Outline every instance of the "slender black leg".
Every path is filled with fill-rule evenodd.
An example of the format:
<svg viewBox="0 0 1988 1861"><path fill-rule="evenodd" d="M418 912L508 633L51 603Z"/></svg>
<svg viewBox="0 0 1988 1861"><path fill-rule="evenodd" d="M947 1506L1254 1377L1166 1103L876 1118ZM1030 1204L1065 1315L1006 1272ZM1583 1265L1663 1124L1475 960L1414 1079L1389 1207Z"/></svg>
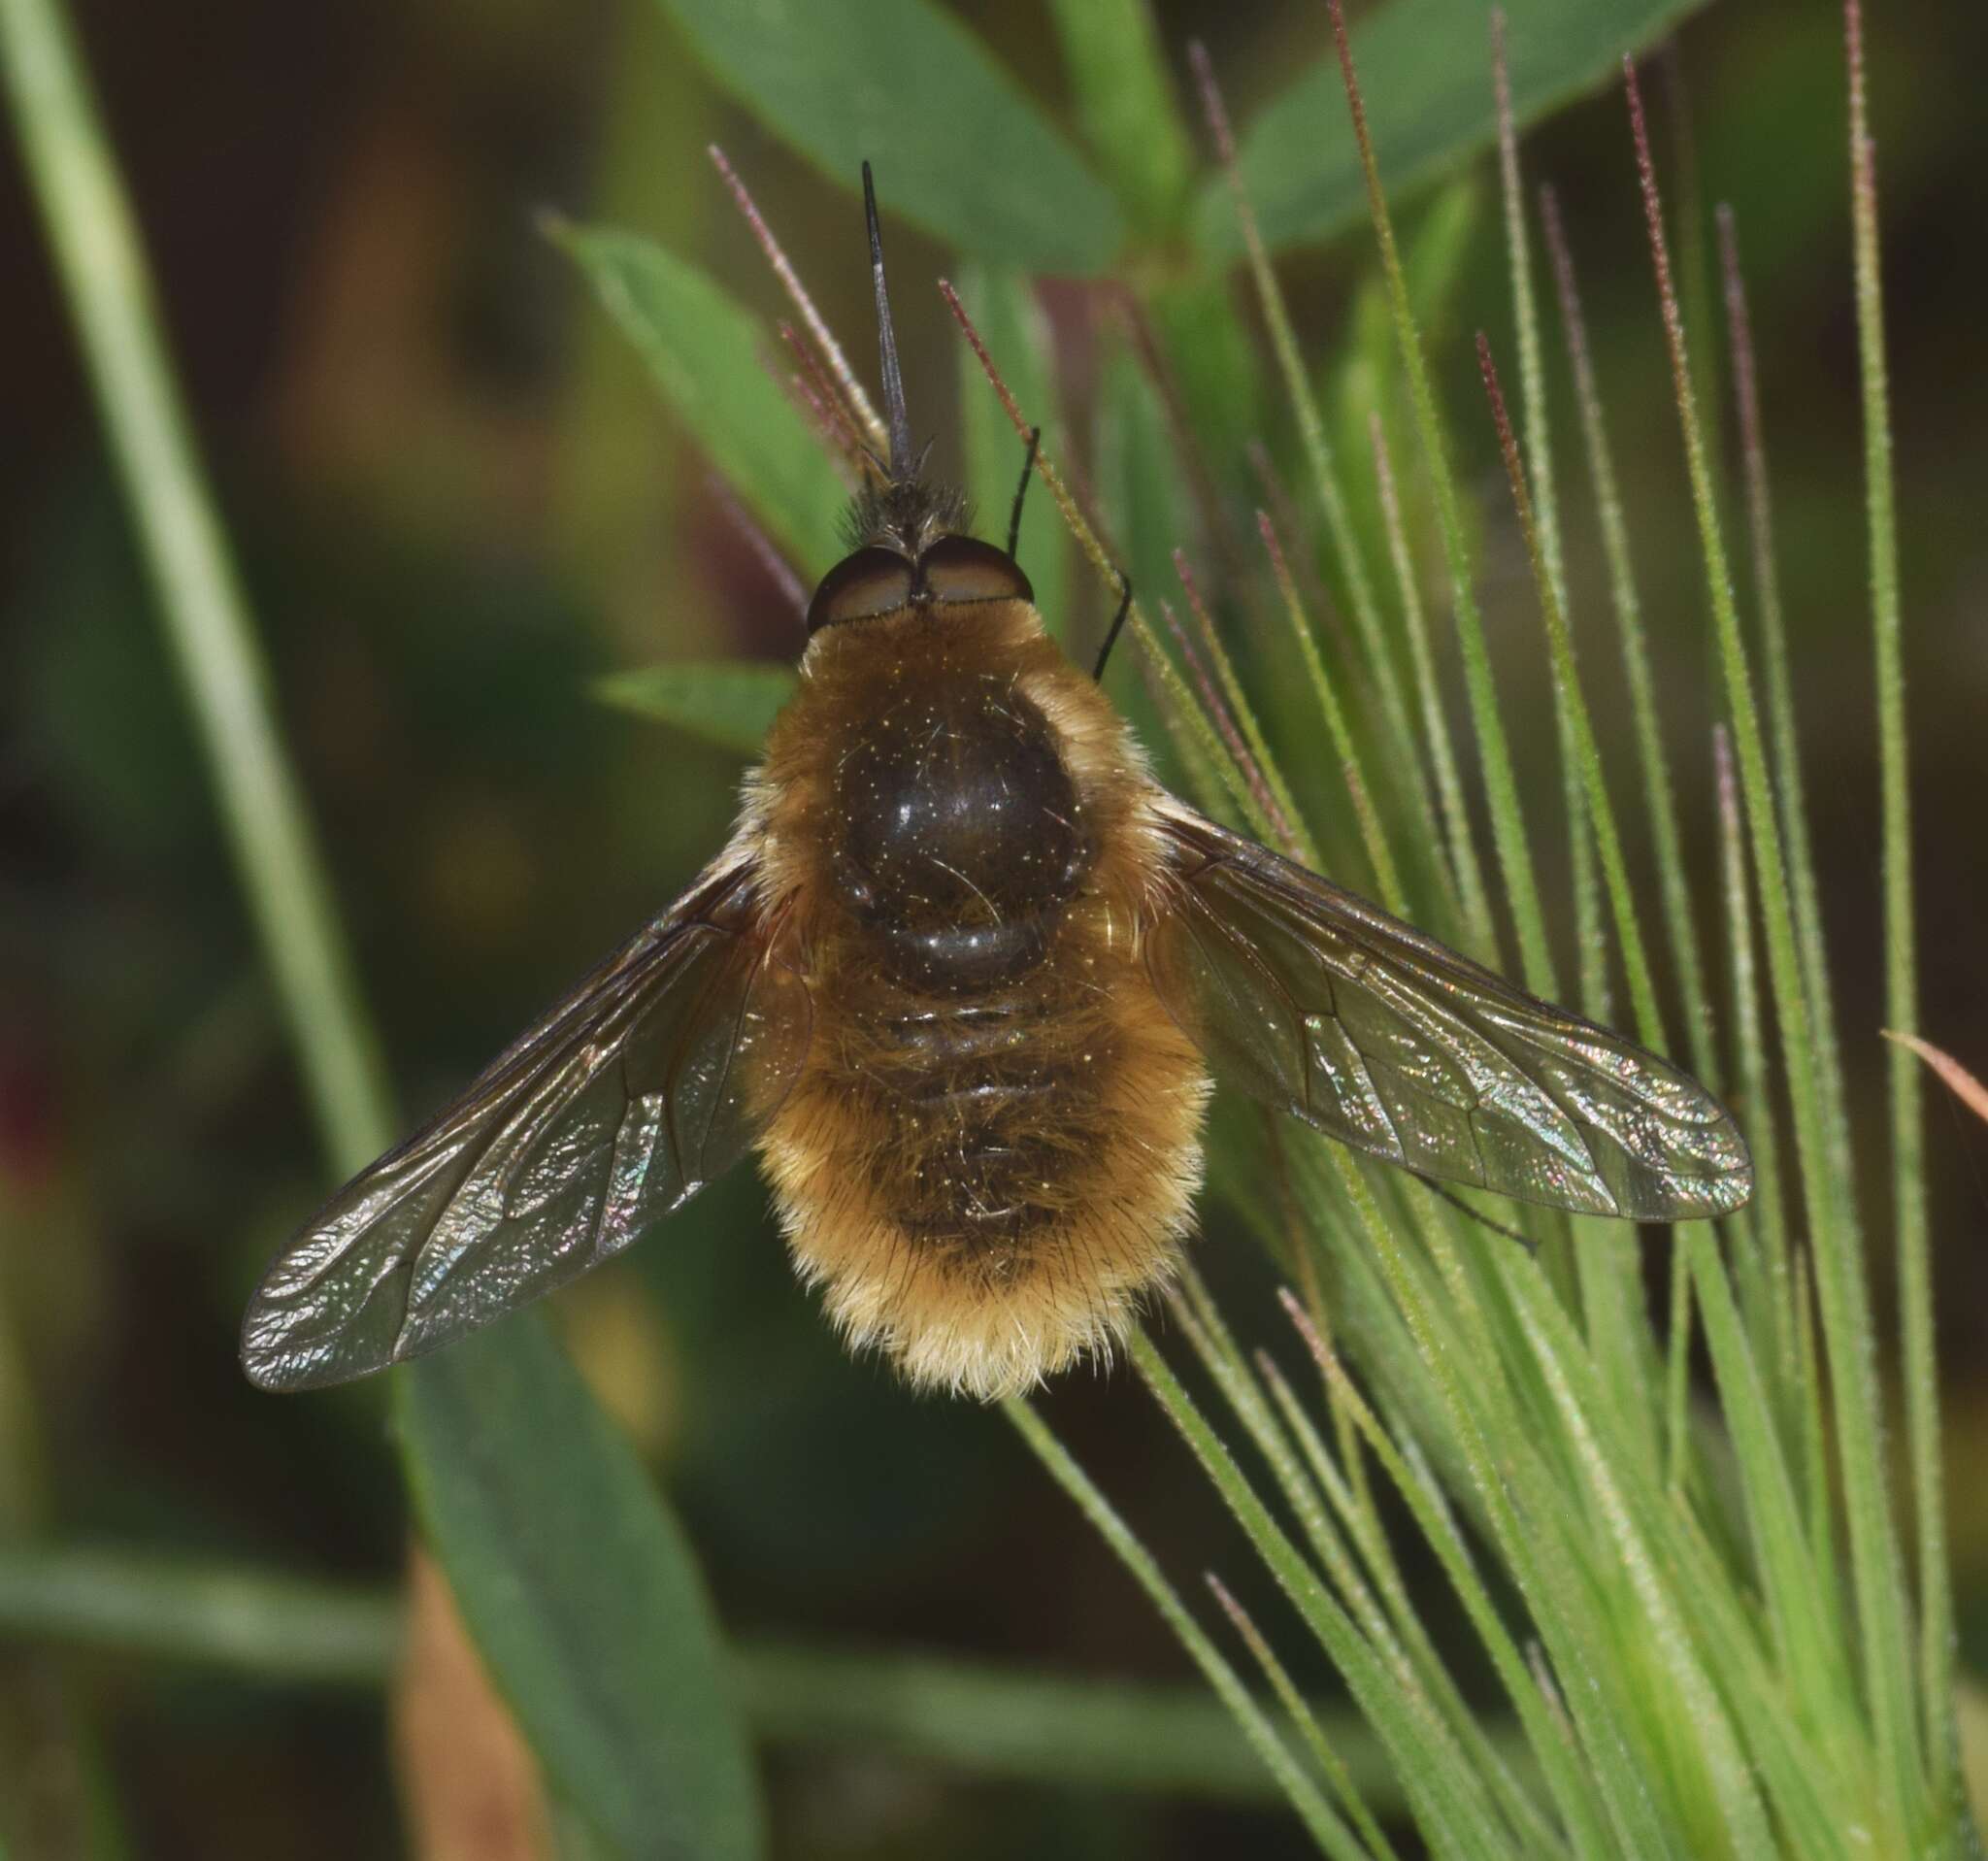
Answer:
<svg viewBox="0 0 1988 1861"><path fill-rule="evenodd" d="M1025 458L1012 505L1008 536L1007 552L1012 561L1018 559L1016 554L1025 498L1031 480L1039 449L1042 428L1037 425L1029 434Z"/></svg>
<svg viewBox="0 0 1988 1861"><path fill-rule="evenodd" d="M1110 653L1128 616L1132 599L1132 585L1128 576L1122 569L1117 571L1121 588L1121 600L1099 653L1094 670L1094 680L1101 681Z"/></svg>
<svg viewBox="0 0 1988 1861"><path fill-rule="evenodd" d="M1537 1244L1517 1229L1495 1221L1474 1209L1445 1187L1418 1172L1410 1172L1428 1189L1477 1224L1493 1233L1516 1243L1530 1255L1537 1257L1538 1249Z"/></svg>

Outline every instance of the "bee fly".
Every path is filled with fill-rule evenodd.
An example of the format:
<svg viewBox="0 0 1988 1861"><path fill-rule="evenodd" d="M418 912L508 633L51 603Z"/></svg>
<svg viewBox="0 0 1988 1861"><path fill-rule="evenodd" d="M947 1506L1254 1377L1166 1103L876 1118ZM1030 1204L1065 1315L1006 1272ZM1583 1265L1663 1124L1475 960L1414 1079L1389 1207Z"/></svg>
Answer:
<svg viewBox="0 0 1988 1861"><path fill-rule="evenodd" d="M925 481L910 436L868 166L863 173L890 449L851 511L852 548L809 603L798 690L773 726L730 843L685 896L638 933L425 1129L344 1186L278 1256L250 1301L241 1349L249 1379L273 1390L332 1384L440 1346L613 1256L756 1147L797 1267L853 1346L878 1348L914 1384L993 1400L1108 1347L1180 1255L1202 1174L1201 1128L1213 1080L1421 1176L1578 1213L1657 1221L1721 1215L1748 1198L1751 1164L1731 1117L1692 1078L1616 1034L1541 1002L1341 888L1206 818L1158 786L1123 719L1047 636L1015 553L964 533L961 500Z"/></svg>

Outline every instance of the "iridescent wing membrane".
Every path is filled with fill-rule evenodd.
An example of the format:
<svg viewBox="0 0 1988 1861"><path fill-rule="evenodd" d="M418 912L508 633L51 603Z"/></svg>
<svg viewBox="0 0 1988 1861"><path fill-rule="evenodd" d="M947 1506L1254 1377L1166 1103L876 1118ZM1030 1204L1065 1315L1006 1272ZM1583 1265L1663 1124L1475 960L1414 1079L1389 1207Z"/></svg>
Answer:
<svg viewBox="0 0 1988 1861"><path fill-rule="evenodd" d="M1568 1211L1651 1221L1719 1216L1745 1202L1753 1182L1747 1150L1727 1112L1688 1075L1618 1035L1540 1001L1344 890L1168 800L1160 820L1171 848L1174 896L1147 930L1147 969L1163 1001L1201 1045L1217 1078L1349 1145L1426 1176Z"/></svg>
<svg viewBox="0 0 1988 1861"><path fill-rule="evenodd" d="M675 908L650 923L492 1065L426 1128L343 1187L276 1259L252 1297L245 1321L241 1356L251 1380L271 1389L300 1389L348 1379L434 1348L545 1293L618 1252L741 1157L800 1066L812 1021L805 982L776 958L752 862L734 858L712 869Z"/></svg>

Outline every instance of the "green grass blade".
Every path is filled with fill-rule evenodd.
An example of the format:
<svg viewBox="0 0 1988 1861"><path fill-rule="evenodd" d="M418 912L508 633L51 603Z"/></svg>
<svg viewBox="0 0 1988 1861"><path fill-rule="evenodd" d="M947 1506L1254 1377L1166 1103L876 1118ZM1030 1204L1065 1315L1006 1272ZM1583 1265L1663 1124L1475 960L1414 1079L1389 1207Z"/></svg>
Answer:
<svg viewBox="0 0 1988 1861"><path fill-rule="evenodd" d="M1138 1581L1237 1721L1247 1741L1276 1778L1321 1851L1339 1861L1363 1861L1363 1851L1356 1838L1300 1767L1242 1680L1189 1612L1149 1552L1028 1404L1011 1400L1003 1410L1058 1484L1063 1487Z"/></svg>
<svg viewBox="0 0 1988 1861"><path fill-rule="evenodd" d="M1559 994L1508 746L1500 714L1456 487L1444 451L1441 421L1368 127L1364 102L1339 0L1331 0L1330 10L1356 143L1418 436L1434 495L1450 582L1453 612L1493 823L1493 834L1516 932L1525 981L1535 993L1550 999Z"/></svg>
<svg viewBox="0 0 1988 1861"><path fill-rule="evenodd" d="M1061 450L1049 330L1029 280L1022 274L973 263L962 268L956 286L992 354L1000 357L1021 406L1044 428L1044 444ZM959 359L961 439L967 484L977 535L1004 546L1027 449L985 390L972 351L962 349ZM1017 553L1034 589L1036 605L1050 632L1071 649L1070 540L1059 523L1054 504L1038 492L1025 498Z"/></svg>
<svg viewBox="0 0 1988 1861"><path fill-rule="evenodd" d="M1411 555L1384 428L1376 412L1369 423L1379 512L1387 539L1416 685L1424 731L1436 776L1464 931L1470 948L1484 962L1496 963L1497 936L1447 714L1443 704L1419 584Z"/></svg>
<svg viewBox="0 0 1988 1861"><path fill-rule="evenodd" d="M1324 1733L1323 1727L1258 1626L1211 1571L1204 1580L1259 1666L1309 1752L1345 1809L1348 1817L1369 1850L1381 1861L1400 1861L1396 1850L1367 1805L1348 1769Z"/></svg>
<svg viewBox="0 0 1988 1861"><path fill-rule="evenodd" d="M1333 1354L1326 1350L1300 1308L1285 1294L1286 1309L1305 1335L1338 1399L1413 1513L1428 1545L1435 1550L1517 1711L1579 1855L1604 1851L1604 1813L1590 1778L1576 1765L1571 1740L1560 1734L1536 1672L1526 1663L1473 1563L1468 1549L1433 1480L1417 1476Z"/></svg>
<svg viewBox="0 0 1988 1861"><path fill-rule="evenodd" d="M1049 10L1074 92L1078 118L1093 156L1135 232L1151 239L1171 232L1179 218L1194 168L1194 152L1172 89L1148 0L1053 0Z"/></svg>
<svg viewBox="0 0 1988 1861"><path fill-rule="evenodd" d="M1592 1413L1575 1397L1545 1319L1559 1308L1549 1299L1536 1298L1521 1308L1521 1314L1569 1435L1650 1627L1659 1657L1699 1738L1735 1854L1769 1860L1775 1852L1767 1813L1728 1711L1689 1635L1680 1601L1670 1587L1619 1480L1619 1464L1598 1440Z"/></svg>
<svg viewBox="0 0 1988 1861"><path fill-rule="evenodd" d="M635 234L559 224L552 234L580 266L601 301L635 348L673 410L770 537L810 576L823 574L840 552L839 523L849 495L814 433L767 369L774 356L771 333L697 268Z"/></svg>
<svg viewBox="0 0 1988 1861"><path fill-rule="evenodd" d="M313 1685L384 1687L402 1647L402 1605L388 1590L104 1547L66 1545L0 1547L0 1642L37 1641L234 1670L263 1678Z"/></svg>
<svg viewBox="0 0 1988 1861"><path fill-rule="evenodd" d="M1321 653L1315 632L1276 535L1266 515L1259 513L1259 523L1290 631L1298 642L1311 690L1324 720L1337 765L1344 771L1349 794L1380 901L1397 915L1408 915L1408 903L1391 845L1373 802L1363 757Z"/></svg>
<svg viewBox="0 0 1988 1861"><path fill-rule="evenodd" d="M1283 295L1256 228L1254 208L1239 169L1225 107L1205 49L1197 45L1189 50L1202 91L1205 110L1231 190L1231 204L1244 242L1259 301L1326 524L1327 540L1354 619L1354 627L1391 742L1388 760L1413 808L1423 843L1432 847L1439 844L1436 816L1421 760L1421 754L1395 658L1384 632L1364 547L1353 522L1321 414L1300 352Z"/></svg>
<svg viewBox="0 0 1988 1861"><path fill-rule="evenodd" d="M1749 901L1744 832L1728 733L1719 725L1714 736L1722 880L1729 946L1739 1094L1755 1173L1755 1190L1744 1230L1748 1245L1740 1265L1750 1303L1749 1316L1756 1338L1769 1349L1784 1427L1791 1441L1799 1434L1801 1376L1797 1339L1800 1322L1791 1269L1777 1114L1770 1083L1755 944L1756 933Z"/></svg>
<svg viewBox="0 0 1988 1861"><path fill-rule="evenodd" d="M391 1138L386 1097L292 777L283 758L250 628L190 446L157 328L156 311L130 219L61 15L45 0L9 0L0 11L0 46L19 125L121 467L235 845L238 869L282 997L328 1153L341 1170L357 1167ZM757 1806L743 1760L728 1771L717 1745L726 1720L713 1716L698 1778L674 1778L651 1747L616 1784L693 1791L729 1792L725 1815L705 1825L721 1845L698 1853L754 1853ZM560 1474L578 1480L599 1473L618 1446L578 1383L563 1412L574 1427L555 1452ZM429 1437L405 1444L405 1462L415 1489L447 1487L465 1444ZM486 1359L467 1346L446 1359L465 1416L486 1419L503 1381L473 1374ZM625 1750L579 1752L603 1777L632 1755ZM542 1514L536 1524L584 1545L570 1519ZM544 1754L556 1772L575 1752L565 1746ZM630 1646L642 1636L624 1617L615 1632ZM463 1571L444 1554L467 1605ZM667 1687L669 1675L658 1669L649 1684ZM583 1669L564 1678L583 1688Z"/></svg>
<svg viewBox="0 0 1988 1861"><path fill-rule="evenodd" d="M193 711L239 876L328 1153L340 1172L355 1168L391 1141L383 1072L297 784L282 751L264 665L226 543L202 478L189 423L163 346L155 295L130 211L60 0L7 0L0 7L0 58L14 121L188 703Z"/></svg>
<svg viewBox="0 0 1988 1861"><path fill-rule="evenodd" d="M1842 1710L1854 1696L1828 1591L1819 1581L1806 1537L1795 1479L1776 1432L1767 1384L1742 1325L1722 1262L1703 1223L1681 1230L1680 1246L1694 1279L1724 1413L1741 1469L1741 1496L1748 1510L1762 1590L1799 1717Z"/></svg>
<svg viewBox="0 0 1988 1861"><path fill-rule="evenodd" d="M1629 1730L1631 1704L1623 1678L1605 1656L1613 1639L1574 1540L1564 1493L1545 1479L1532 1430L1512 1406L1503 1372L1519 1364L1496 1352L1486 1333L1466 1337L1458 1324L1480 1310L1457 1273L1455 1248L1439 1244L1448 1283L1424 1285L1416 1262L1379 1213L1352 1158L1336 1147L1327 1147L1337 1175L1351 1200L1360 1228L1433 1383L1438 1408L1508 1570L1528 1606L1557 1674L1615 1839L1624 1851L1641 1856L1683 1855L1683 1848L1665 1829L1646 1771L1637 1763Z"/></svg>
<svg viewBox="0 0 1988 1861"><path fill-rule="evenodd" d="M1496 122L1483 53L1485 12L1477 0L1395 0L1364 17L1354 44L1374 102L1375 136L1393 151L1399 184L1406 190L1438 179L1492 144ZM1273 249L1324 240L1357 223L1363 204L1360 158L1337 110L1338 83L1329 58L1303 73L1262 112L1242 139L1243 177L1261 211L1266 240ZM1522 124L1608 81L1624 52L1653 45L1693 10L1698 0L1507 0L1515 116ZM1198 206L1197 236L1205 251L1225 257L1237 251L1236 228L1224 218L1212 183Z"/></svg>
<svg viewBox="0 0 1988 1861"><path fill-rule="evenodd" d="M1817 1075L1836 1144L1841 1148L1847 1174L1851 1138L1844 1107L1844 1080L1807 806L1788 645L1775 553L1773 499L1747 301L1733 216L1723 206L1718 215L1725 281L1724 294L1763 663L1763 683L1798 940L1817 1053Z"/></svg>
<svg viewBox="0 0 1988 1861"><path fill-rule="evenodd" d="M1571 623L1544 374L1506 44L1506 19L1502 9L1492 10L1491 39L1501 193L1519 368L1521 423L1538 540L1537 569L1564 621L1569 645L1564 655L1555 648L1554 705L1567 832L1580 1006L1585 1014L1605 1023L1610 1016L1607 954L1579 742L1569 707L1577 700L1567 682L1573 664Z"/></svg>
<svg viewBox="0 0 1988 1861"><path fill-rule="evenodd" d="M1514 1776L1489 1739L1479 1711L1465 1700L1415 1606L1370 1496L1334 1464L1321 1436L1274 1364L1260 1352L1256 1371L1319 1488L1326 1494L1356 1545L1387 1608L1391 1630L1412 1662L1419 1685L1438 1703L1451 1731L1484 1778L1529 1854L1549 1854L1561 1844L1530 1791ZM1360 1431L1347 1403L1335 1402L1336 1412L1347 1415L1348 1456L1357 1451Z"/></svg>
<svg viewBox="0 0 1988 1861"><path fill-rule="evenodd" d="M1918 1018L1908 755L1889 397L1880 264L1874 148L1869 130L1860 0L1846 0L1853 230L1872 608L1880 748L1887 1018L1891 1031L1911 1034ZM1895 1227L1899 1266L1903 1369L1919 1566L1920 1677L1934 1796L1943 1806L1955 1793L1954 1639L1938 1436L1938 1396L1924 1170L1922 1080L1912 1054L1894 1042L1887 1044Z"/></svg>
<svg viewBox="0 0 1988 1861"><path fill-rule="evenodd" d="M736 660L707 663L655 665L612 675L596 682L594 695L614 708L678 728L717 748L747 756L757 756L775 715L793 694L797 676L788 664Z"/></svg>
<svg viewBox="0 0 1988 1861"><path fill-rule="evenodd" d="M1416 1813L1431 1841L1475 1856L1515 1852L1501 1836L1482 1785L1425 1699L1404 1693L1383 1653L1374 1646L1268 1512L1223 1444L1143 1333L1135 1333L1129 1347L1132 1360L1293 1606L1330 1655L1359 1706L1391 1752Z"/></svg>
<svg viewBox="0 0 1988 1861"><path fill-rule="evenodd" d="M1686 1051L1698 1076L1715 1087L1719 1078L1704 963L1686 881L1687 868L1672 779L1665 750L1625 519L1572 259L1553 194L1542 189L1541 201L1543 233L1555 277L1607 567L1621 656L1628 684L1641 787L1646 799L1668 940L1684 1005Z"/></svg>
<svg viewBox="0 0 1988 1861"><path fill-rule="evenodd" d="M1873 1360L1874 1337L1860 1237L1843 1212L1847 1200L1830 1150L1826 1114L1817 1079L1762 730L1731 589L1731 578L1696 410L1682 322L1671 279L1661 208L1633 68L1626 69L1647 223L1683 436L1748 821L1787 1076L1833 1380L1855 1592L1886 1818L1900 1834L1920 1827L1923 1790L1912 1658L1905 1619L1903 1573L1887 1498L1882 1451L1882 1408Z"/></svg>
<svg viewBox="0 0 1988 1861"><path fill-rule="evenodd" d="M1094 273L1110 263L1125 239L1125 221L1110 192L1018 83L950 11L923 0L756 0L749 8L728 0L659 0L715 81L748 107L762 125L843 187L856 189L863 159L874 164L881 205L948 244L994 264L1050 273ZM851 207L849 239L855 251L860 220Z"/></svg>
<svg viewBox="0 0 1988 1861"><path fill-rule="evenodd" d="M1639 1038L1658 1051L1668 1045L1619 835L1601 762L1600 748L1578 681L1571 637L1547 561L1532 498L1486 340L1478 336L1478 353L1519 521L1532 565L1555 678L1557 712L1566 732L1600 858L1629 983Z"/></svg>
<svg viewBox="0 0 1988 1861"><path fill-rule="evenodd" d="M763 1852L765 1840L748 1745L701 1576L679 1527L658 1503L648 1476L535 1314L520 1314L400 1371L400 1414L417 1512L488 1670L553 1781L624 1854L745 1861Z"/></svg>

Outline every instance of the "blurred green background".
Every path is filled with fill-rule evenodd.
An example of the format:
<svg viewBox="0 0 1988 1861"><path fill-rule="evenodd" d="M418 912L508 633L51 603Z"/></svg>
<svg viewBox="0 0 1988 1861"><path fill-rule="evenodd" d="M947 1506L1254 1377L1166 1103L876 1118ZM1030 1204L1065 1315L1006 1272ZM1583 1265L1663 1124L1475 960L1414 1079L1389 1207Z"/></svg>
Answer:
<svg viewBox="0 0 1988 1861"><path fill-rule="evenodd" d="M92 0L76 11L161 284L166 316L406 1111L429 1109L696 870L728 827L740 763L591 699L599 675L662 659L795 655L799 628L622 342L534 217L545 207L655 236L771 317L784 308L703 151L723 143L867 376L870 327L856 206L713 89L654 0L405 0L400 6L135 8ZM276 1401L240 1379L233 1328L252 1277L323 1187L320 1164L17 168L0 164L6 432L0 469L0 1513L6 1532L388 1586L401 1580L407 1524L379 1387ZM788 1272L751 1173L740 1171L634 1253L555 1302L561 1330L680 1503L730 1633L765 1642L910 1646L1103 1676L1185 1681L1185 1657L997 1416L904 1394L875 1364L847 1362ZM1722 0L1678 39L1706 201L1732 200L1749 271L1816 829L1858 1113L1879 1108L1877 828L1837 10ZM1872 18L1911 681L1926 1033L1988 1072L1981 724L1988 703L1988 377L1981 335L1988 150L1968 74L1988 69L1988 12L1909 0ZM378 1690L258 1682L183 1664L0 1646L0 1737L49 1833L106 1818L133 1854L345 1856L406 1846ZM1688 821L1713 888L1703 601L1618 95L1602 94L1534 133L1528 170L1558 184L1579 252ZM1279 1811L982 1778L877 1752L782 1742L766 1754L778 1853L815 1856L1300 1853ZM1980 1347L1988 1136L1934 1102L1929 1143L1965 1649L1988 1669L1988 1396ZM1529 792L1552 806L1551 730L1528 585L1472 382L1471 328L1510 345L1501 243L1485 207L1438 359L1491 533L1484 595ZM1127 1377L1077 1376L1046 1400L1052 1421L1183 1579L1212 1563L1255 1598L1230 1529ZM1184 96L1184 43L1207 40L1240 120L1326 48L1323 11L1158 2L1154 12ZM888 230L915 420L956 465L956 337L928 282L950 255L899 222ZM1324 368L1368 258L1365 233L1285 262L1308 355ZM1052 114L1068 101L1042 6L957 8ZM1268 1272L1210 1209L1202 1259L1240 1323L1269 1331ZM1078 284L1047 290L1080 417L1088 305ZM1613 669L1595 653L1597 721L1627 730ZM1591 557L1587 509L1563 425L1571 525Z"/></svg>

